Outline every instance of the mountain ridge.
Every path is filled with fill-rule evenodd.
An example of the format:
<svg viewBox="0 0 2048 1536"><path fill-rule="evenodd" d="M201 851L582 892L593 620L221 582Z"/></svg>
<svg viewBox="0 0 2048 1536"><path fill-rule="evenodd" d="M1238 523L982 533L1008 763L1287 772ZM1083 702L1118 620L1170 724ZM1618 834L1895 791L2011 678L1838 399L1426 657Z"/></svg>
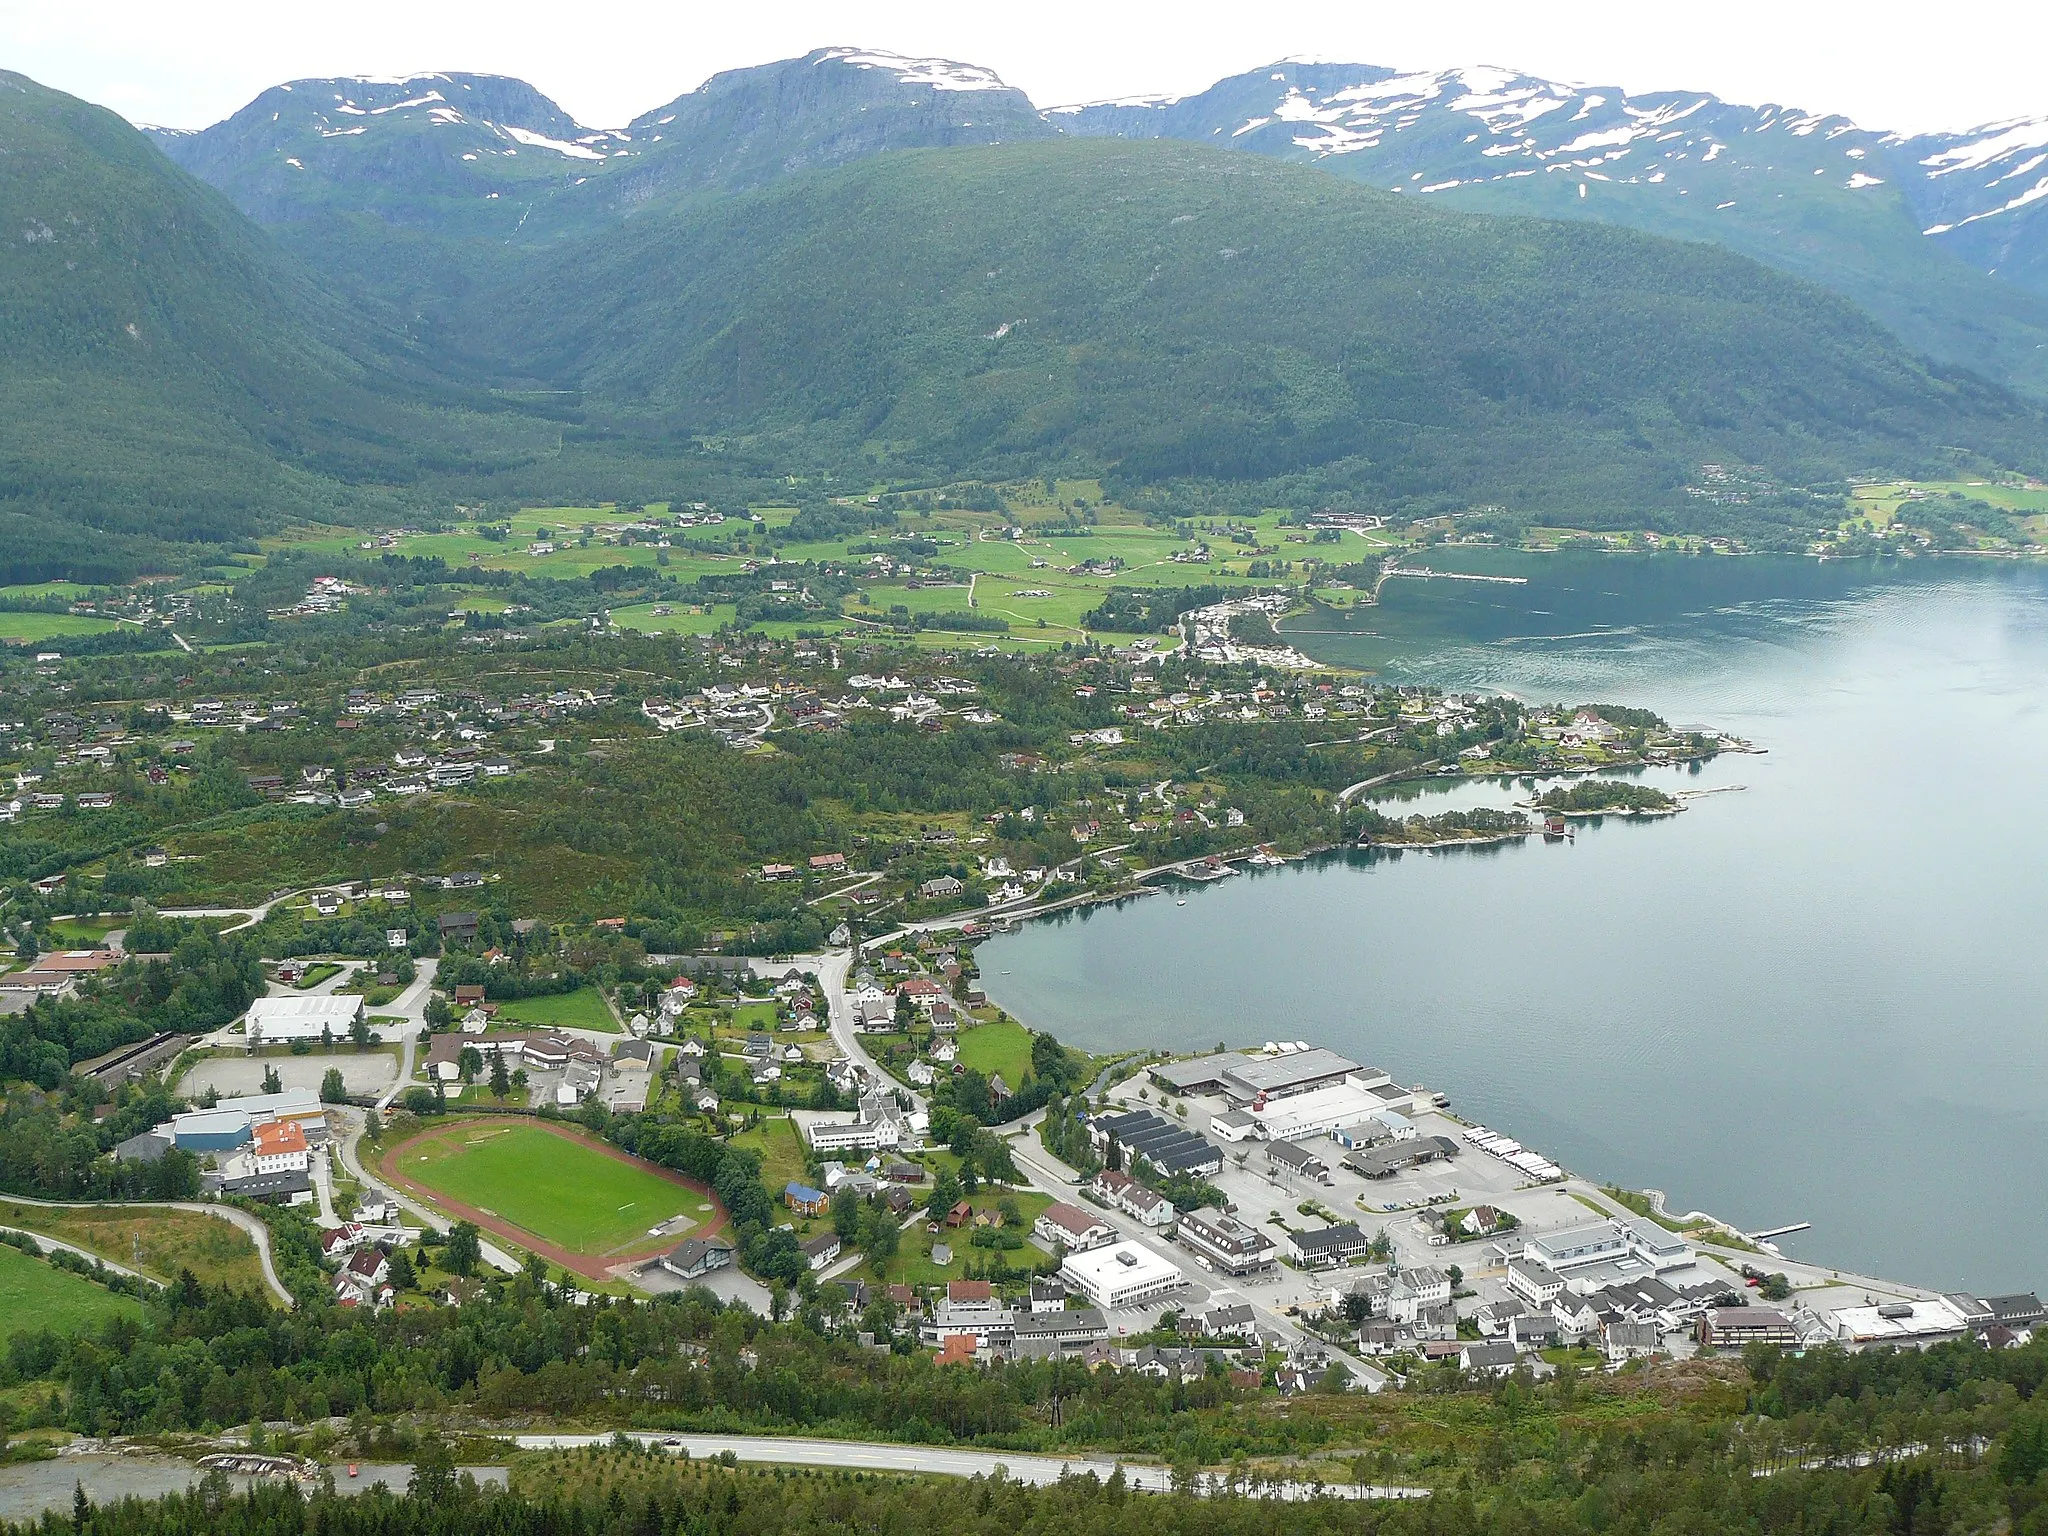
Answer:
<svg viewBox="0 0 2048 1536"><path fill-rule="evenodd" d="M1779 105L1741 106L1697 90L1630 94L1615 87L1568 85L1494 65L1417 72L1365 64L1283 61L1229 77L1191 94L1042 108L983 67L842 46L723 73L614 129L587 129L521 81L528 124L465 111L482 76L422 75L386 82L309 81L273 88L232 118L196 134L157 134L159 146L358 292L390 298L401 311L430 311L470 283L477 252L448 247L443 233L526 249L585 234L672 193L723 193L893 150L1034 141L1052 136L1175 137L1315 165L1340 176L1481 211L1603 222L1724 246L1842 292L1927 354L2048 395L2048 117L1988 125L1959 134L1906 136L1861 128L1847 118ZM370 104L371 88L411 94Z"/></svg>

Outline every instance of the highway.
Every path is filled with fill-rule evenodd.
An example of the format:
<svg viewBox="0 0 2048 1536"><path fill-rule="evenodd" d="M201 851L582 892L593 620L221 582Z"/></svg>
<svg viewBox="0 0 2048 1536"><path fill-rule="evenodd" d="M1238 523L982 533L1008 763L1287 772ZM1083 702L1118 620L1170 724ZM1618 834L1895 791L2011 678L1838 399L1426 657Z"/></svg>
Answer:
<svg viewBox="0 0 2048 1536"><path fill-rule="evenodd" d="M1136 1465L1099 1457L1071 1457L890 1443L687 1433L633 1432L630 1438L702 1459L729 1453L738 1461L840 1469L965 1477L990 1476L1000 1470L1013 1481L1036 1485L1054 1484L1065 1477L1091 1474L1105 1480L1121 1468L1130 1487L1148 1491L1172 1491L1172 1469L1156 1465ZM1304 1498L1318 1495L1384 1500L1428 1497L1428 1490L1415 1487L1298 1483L1277 1484L1262 1490L1284 1498ZM592 1434L524 1434L511 1437L521 1449L570 1449L611 1443L615 1436ZM1222 1477L1211 1474L1194 1490L1206 1494L1228 1491Z"/></svg>

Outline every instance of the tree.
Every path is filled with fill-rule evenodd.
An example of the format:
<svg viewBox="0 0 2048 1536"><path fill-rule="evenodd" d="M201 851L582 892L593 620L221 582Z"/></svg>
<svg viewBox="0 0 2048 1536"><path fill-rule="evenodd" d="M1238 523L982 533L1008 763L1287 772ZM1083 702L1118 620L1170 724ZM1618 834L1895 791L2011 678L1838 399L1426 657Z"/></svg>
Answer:
<svg viewBox="0 0 2048 1536"><path fill-rule="evenodd" d="M281 1079L275 1069L274 1065L267 1064L262 1079L262 1092L266 1094L276 1094L282 1092L282 1086Z"/></svg>
<svg viewBox="0 0 2048 1536"><path fill-rule="evenodd" d="M493 1096L502 1102L509 1094L512 1086L503 1051L493 1053L490 1072L490 1090Z"/></svg>
<svg viewBox="0 0 2048 1536"><path fill-rule="evenodd" d="M403 1292L417 1289L417 1278L409 1256L403 1247L394 1247L389 1257L389 1282L395 1290Z"/></svg>
<svg viewBox="0 0 2048 1536"><path fill-rule="evenodd" d="M347 1091L343 1076L337 1067L330 1066L323 1074L320 1090L320 1098L323 1103L338 1104L346 1101Z"/></svg>
<svg viewBox="0 0 2048 1536"><path fill-rule="evenodd" d="M830 1205L833 1228L843 1243L852 1243L859 1229L860 1211L860 1199L849 1184L843 1183L832 1195Z"/></svg>
<svg viewBox="0 0 2048 1536"><path fill-rule="evenodd" d="M458 1054L458 1070L461 1078L465 1085L472 1083L483 1070L484 1064L481 1051L475 1045L463 1045Z"/></svg>
<svg viewBox="0 0 2048 1536"><path fill-rule="evenodd" d="M927 1208L932 1215L942 1217L956 1205L962 1197L961 1184L956 1175L949 1170L941 1170L935 1177Z"/></svg>
<svg viewBox="0 0 2048 1536"><path fill-rule="evenodd" d="M866 1254L872 1269L879 1275L899 1250L901 1231L895 1218L886 1207L869 1205L860 1215L859 1244Z"/></svg>
<svg viewBox="0 0 2048 1536"><path fill-rule="evenodd" d="M439 1435L430 1431L422 1436L413 1456L413 1472L407 1488L407 1497L429 1503L438 1503L448 1498L456 1487L456 1468L452 1452Z"/></svg>
<svg viewBox="0 0 2048 1536"><path fill-rule="evenodd" d="M444 1252L444 1265L455 1275L466 1278L472 1275L481 1261L481 1247L479 1231L475 1225L466 1221L454 1224L448 1235Z"/></svg>
<svg viewBox="0 0 2048 1536"><path fill-rule="evenodd" d="M453 1020L452 1009L445 998L437 993L430 996L424 1008L423 1017L430 1030L444 1030Z"/></svg>
<svg viewBox="0 0 2048 1536"><path fill-rule="evenodd" d="M351 1022L349 1030L350 1038L358 1051L367 1050L372 1043L372 1034L366 1010L359 1010Z"/></svg>

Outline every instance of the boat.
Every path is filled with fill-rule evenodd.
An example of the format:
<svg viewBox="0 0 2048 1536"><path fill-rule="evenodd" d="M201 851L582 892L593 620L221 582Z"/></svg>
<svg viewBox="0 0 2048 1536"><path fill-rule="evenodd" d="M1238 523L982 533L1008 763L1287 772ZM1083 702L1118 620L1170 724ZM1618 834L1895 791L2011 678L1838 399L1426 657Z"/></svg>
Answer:
<svg viewBox="0 0 2048 1536"><path fill-rule="evenodd" d="M1183 907L1187 905L1186 897L1176 898L1176 905Z"/></svg>

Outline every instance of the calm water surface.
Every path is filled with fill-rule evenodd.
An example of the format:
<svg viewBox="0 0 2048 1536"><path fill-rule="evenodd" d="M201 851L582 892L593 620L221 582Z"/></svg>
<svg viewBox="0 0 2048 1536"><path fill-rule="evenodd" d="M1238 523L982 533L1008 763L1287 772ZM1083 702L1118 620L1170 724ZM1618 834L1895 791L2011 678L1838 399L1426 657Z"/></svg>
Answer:
<svg viewBox="0 0 2048 1536"><path fill-rule="evenodd" d="M1788 1253L1903 1279L1989 1291L2048 1285L2048 1025L2048 805L2048 570L1923 562L1900 569L1795 560L1435 554L1431 566L1527 574L1527 586L1400 580L1345 633L1316 618L1290 632L1303 648L1392 680L1508 689L1530 700L1642 704L1681 724L1717 724L1769 750L1648 779L1682 787L1739 786L1666 821L1585 826L1572 844L1332 859L1188 890L1184 908L1160 896L1036 925L984 947L988 991L1020 1016L1089 1048L1309 1037L1451 1094L1461 1112L1504 1129L1587 1175L1650 1187L1754 1229L1808 1219L1815 1229L1781 1241ZM1416 809L1511 798L1498 786L1427 793Z"/></svg>

